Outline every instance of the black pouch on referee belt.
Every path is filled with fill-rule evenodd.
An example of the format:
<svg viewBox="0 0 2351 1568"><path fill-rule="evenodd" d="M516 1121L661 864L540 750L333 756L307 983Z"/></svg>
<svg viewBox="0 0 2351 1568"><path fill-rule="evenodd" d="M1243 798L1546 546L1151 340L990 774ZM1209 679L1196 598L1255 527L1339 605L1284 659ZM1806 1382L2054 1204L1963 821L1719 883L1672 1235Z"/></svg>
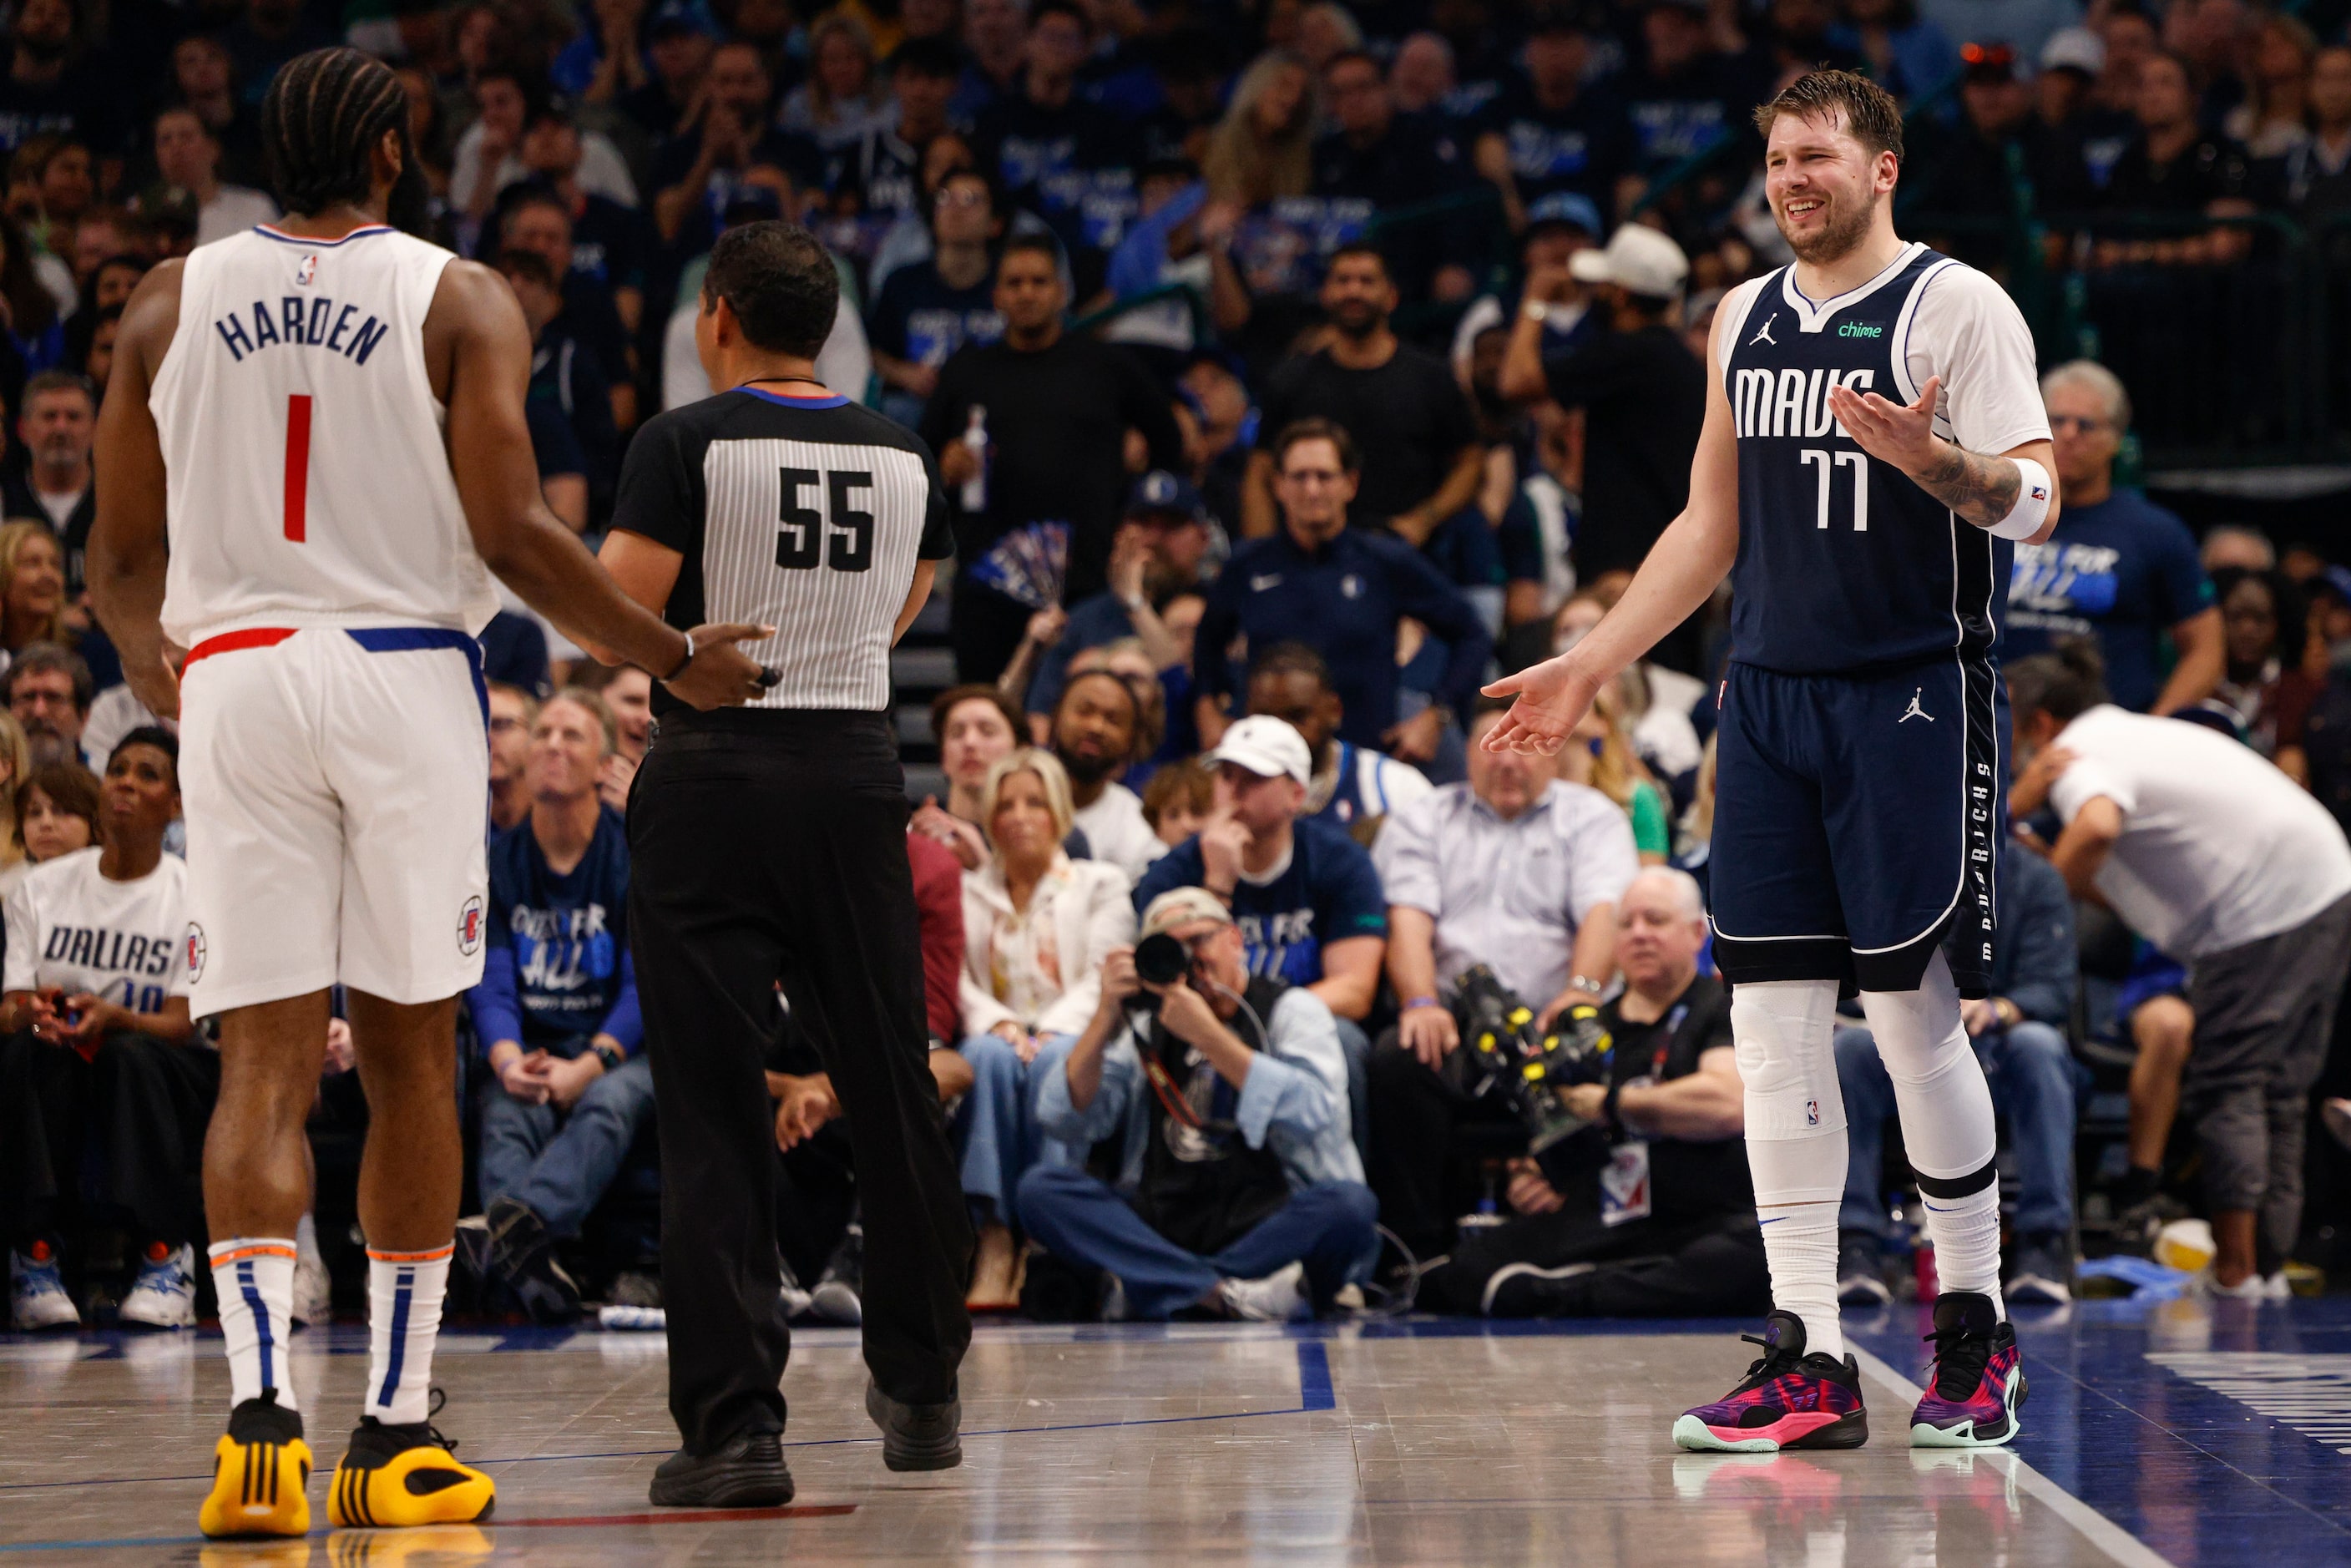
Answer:
<svg viewBox="0 0 2351 1568"><path fill-rule="evenodd" d="M1531 1153L1541 1158L1546 1171L1568 1172L1606 1163L1613 1140L1605 1127L1574 1115L1566 1106L1566 1090L1579 1085L1607 1082L1613 1061L1613 1040L1593 1006L1579 1003L1562 1013L1548 1034L1536 1031L1535 1011L1485 965L1465 970L1455 985L1451 1006L1468 1056L1471 1093L1499 1097L1513 1110L1528 1131Z"/></svg>

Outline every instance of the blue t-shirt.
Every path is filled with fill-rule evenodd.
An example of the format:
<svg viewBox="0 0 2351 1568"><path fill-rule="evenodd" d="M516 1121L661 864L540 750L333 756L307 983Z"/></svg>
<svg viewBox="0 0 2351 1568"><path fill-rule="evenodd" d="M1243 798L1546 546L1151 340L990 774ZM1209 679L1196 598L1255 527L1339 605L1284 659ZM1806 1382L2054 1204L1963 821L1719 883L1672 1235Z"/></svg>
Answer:
<svg viewBox="0 0 2351 1568"><path fill-rule="evenodd" d="M490 899L485 975L467 998L484 1051L503 1039L566 1053L580 1038L605 1032L632 1053L643 1039L643 1025L627 941L626 912L630 871L625 826L620 813L603 807L589 850L569 873L551 872L528 819L494 840L488 852Z"/></svg>
<svg viewBox="0 0 2351 1568"><path fill-rule="evenodd" d="M1386 903L1380 880L1368 853L1343 831L1309 819L1294 822L1290 860L1273 878L1261 883L1243 880L1236 885L1230 905L1244 939L1249 972L1303 987L1322 979L1322 944L1360 936L1384 936L1387 929ZM1162 892L1204 883L1204 862L1196 835L1168 852L1146 870L1132 895L1139 914Z"/></svg>
<svg viewBox="0 0 2351 1568"><path fill-rule="evenodd" d="M968 288L956 289L940 278L934 261L925 261L892 271L872 308L868 326L873 348L894 357L936 368L965 343L991 344L1003 337L1004 320L994 306L992 282L985 277Z"/></svg>
<svg viewBox="0 0 2351 1568"><path fill-rule="evenodd" d="M2043 545L2017 545L2009 593L2006 634L2000 652L2008 662L2048 651L2058 636L2095 633L2102 645L2108 689L2116 704L2138 713L2148 710L2161 691L2160 639L2165 632L2211 605L2213 594L2192 535L2180 519L2134 491L2117 490L2101 504L2063 507L2054 536Z"/></svg>

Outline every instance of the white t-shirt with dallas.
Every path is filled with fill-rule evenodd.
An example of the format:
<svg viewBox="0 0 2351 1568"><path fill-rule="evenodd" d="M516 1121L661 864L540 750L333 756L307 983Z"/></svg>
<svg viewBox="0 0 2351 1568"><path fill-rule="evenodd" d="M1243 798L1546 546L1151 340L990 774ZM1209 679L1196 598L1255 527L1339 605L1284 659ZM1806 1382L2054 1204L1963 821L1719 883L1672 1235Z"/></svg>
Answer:
<svg viewBox="0 0 2351 1568"><path fill-rule="evenodd" d="M2313 797L2249 747L2199 726L2105 705L2085 711L2053 741L2077 758L2052 789L2050 801L2069 826L2089 800L2110 798L2124 814L2123 830L2095 881L2099 893L2134 929L2174 958L2192 961L2304 925L2351 891L2351 846L2331 815Z"/></svg>
<svg viewBox="0 0 2351 1568"><path fill-rule="evenodd" d="M32 869L6 897L5 989L15 992L57 988L69 995L87 992L139 1013L158 1011L166 998L189 995L184 861L166 852L148 876L127 882L110 881L99 873L100 848L93 847L68 853Z"/></svg>

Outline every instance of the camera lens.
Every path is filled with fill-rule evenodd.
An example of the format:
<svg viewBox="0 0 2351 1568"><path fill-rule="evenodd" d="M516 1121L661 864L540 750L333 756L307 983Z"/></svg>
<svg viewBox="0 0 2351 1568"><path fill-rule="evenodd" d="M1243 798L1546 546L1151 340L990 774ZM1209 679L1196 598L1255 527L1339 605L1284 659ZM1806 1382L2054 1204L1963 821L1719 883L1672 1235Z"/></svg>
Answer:
<svg viewBox="0 0 2351 1568"><path fill-rule="evenodd" d="M1134 963L1138 977L1146 983L1156 986L1171 985L1183 977L1188 968L1189 956L1182 943L1165 932L1144 937L1134 949Z"/></svg>

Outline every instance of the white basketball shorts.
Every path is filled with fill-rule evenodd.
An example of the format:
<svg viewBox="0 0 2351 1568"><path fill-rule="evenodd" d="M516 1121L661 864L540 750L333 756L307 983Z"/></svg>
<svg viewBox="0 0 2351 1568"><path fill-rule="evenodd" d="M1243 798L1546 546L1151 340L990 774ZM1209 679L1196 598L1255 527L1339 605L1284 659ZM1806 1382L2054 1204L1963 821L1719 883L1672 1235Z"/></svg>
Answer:
<svg viewBox="0 0 2351 1568"><path fill-rule="evenodd" d="M410 1005L450 998L482 977L486 889L487 747L479 644L462 632L419 628L235 631L198 643L183 675L181 772L188 842L189 961L193 1010L199 1018L342 984L392 1002Z"/></svg>

